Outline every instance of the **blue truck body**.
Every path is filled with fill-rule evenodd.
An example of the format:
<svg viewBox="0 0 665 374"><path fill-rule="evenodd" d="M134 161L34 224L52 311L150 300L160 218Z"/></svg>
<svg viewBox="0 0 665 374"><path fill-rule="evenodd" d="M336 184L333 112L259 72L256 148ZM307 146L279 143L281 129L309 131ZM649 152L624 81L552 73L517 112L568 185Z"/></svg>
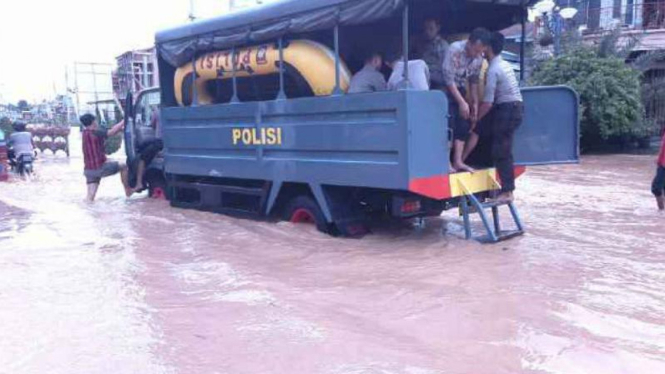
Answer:
<svg viewBox="0 0 665 374"><path fill-rule="evenodd" d="M295 33L318 32L341 25L354 26L375 22L396 22L409 17L407 2L400 0L319 0L310 3L287 0L269 7L160 33L157 38L160 61L161 100L160 121L164 149L149 171L148 185L164 188L173 205L229 213L250 213L261 216L279 216L299 221L305 210L321 230L353 234L357 223L364 221L368 213L382 212L395 217L438 215L442 210L458 206L463 195L481 194L483 200L497 182L487 184L495 173L489 171L490 165L479 176L451 174L449 159L451 136L448 126L447 98L444 92L407 90L358 94L337 93L329 96L285 98L283 92L272 101L235 101L205 105L178 106L174 99L172 73L181 61L195 61L196 55L217 48L238 47ZM524 89L525 119L515 136L514 150L516 165L523 166L579 162L578 98L574 91L566 87L532 87ZM497 12L493 27L503 27L507 18L521 14L525 2L516 1L507 5L485 5L480 1L456 2L461 12L468 12L479 23L486 6ZM417 0L414 6L436 7L451 1ZM137 145L131 120L125 134L128 144ZM130 163L137 158L132 146L127 148ZM464 178L475 187L469 189L462 183ZM404 36L408 35L408 22L404 22ZM366 16L367 9L376 9L375 13ZM321 17L318 23L311 18L313 14ZM285 21L295 29L282 28Z"/></svg>

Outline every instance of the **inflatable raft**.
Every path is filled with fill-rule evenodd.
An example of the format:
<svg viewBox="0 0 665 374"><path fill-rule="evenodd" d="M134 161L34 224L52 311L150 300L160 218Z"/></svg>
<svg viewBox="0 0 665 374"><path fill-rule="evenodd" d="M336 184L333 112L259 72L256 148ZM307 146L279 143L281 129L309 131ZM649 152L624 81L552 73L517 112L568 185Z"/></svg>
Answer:
<svg viewBox="0 0 665 374"><path fill-rule="evenodd" d="M175 96L179 105L184 106L192 105L192 87L193 73L197 74L194 85L197 95L198 104L202 105L213 104L216 100L207 88L210 81L233 79L234 73L237 78L244 78L256 76L279 75L279 47L274 44L264 44L236 50L235 53L231 50L211 52L201 56L193 62L180 67L176 70L174 82L175 90ZM335 55L329 48L322 44L307 40L290 41L283 49L284 65L292 69L285 69L288 74L299 74L307 83L315 96L323 96L330 95L335 87ZM351 75L344 62L340 62L340 88L344 91L348 91Z"/></svg>

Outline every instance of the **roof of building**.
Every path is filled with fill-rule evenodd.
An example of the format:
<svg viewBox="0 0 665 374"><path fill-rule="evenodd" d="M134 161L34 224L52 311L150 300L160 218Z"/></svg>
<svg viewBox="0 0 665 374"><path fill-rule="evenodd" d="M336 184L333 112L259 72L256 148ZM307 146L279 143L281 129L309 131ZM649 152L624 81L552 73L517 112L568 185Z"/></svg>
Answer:
<svg viewBox="0 0 665 374"><path fill-rule="evenodd" d="M507 40L513 41L518 43L521 42L522 36L522 24L516 24L500 31L505 36ZM531 42L535 39L533 37L535 30L535 23L525 23L526 38L526 42Z"/></svg>

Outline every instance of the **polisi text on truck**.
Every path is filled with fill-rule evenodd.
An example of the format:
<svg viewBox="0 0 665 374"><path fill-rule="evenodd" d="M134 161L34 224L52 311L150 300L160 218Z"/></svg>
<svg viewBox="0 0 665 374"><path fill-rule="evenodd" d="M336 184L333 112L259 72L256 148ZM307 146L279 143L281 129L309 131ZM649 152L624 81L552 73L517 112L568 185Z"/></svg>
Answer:
<svg viewBox="0 0 665 374"><path fill-rule="evenodd" d="M236 128L232 130L232 135L233 145L242 144L246 146L275 145L282 145L282 129L277 127L267 127L265 128Z"/></svg>

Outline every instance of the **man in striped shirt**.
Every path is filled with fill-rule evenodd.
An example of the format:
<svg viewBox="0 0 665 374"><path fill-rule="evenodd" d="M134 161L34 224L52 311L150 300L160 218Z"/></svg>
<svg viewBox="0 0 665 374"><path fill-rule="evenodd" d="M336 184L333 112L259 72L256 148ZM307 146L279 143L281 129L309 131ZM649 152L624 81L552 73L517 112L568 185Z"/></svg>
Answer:
<svg viewBox="0 0 665 374"><path fill-rule="evenodd" d="M105 152L105 140L109 137L113 136L124 130L124 120L114 126L109 130L100 129L95 118L92 114L86 114L81 116L80 120L84 127L82 136L84 163L84 174L86 178L87 188L87 200L91 202L94 201L101 179L110 176L120 173L125 192L128 197L132 194L132 190L129 185L128 180L127 166L116 161L108 161Z"/></svg>

